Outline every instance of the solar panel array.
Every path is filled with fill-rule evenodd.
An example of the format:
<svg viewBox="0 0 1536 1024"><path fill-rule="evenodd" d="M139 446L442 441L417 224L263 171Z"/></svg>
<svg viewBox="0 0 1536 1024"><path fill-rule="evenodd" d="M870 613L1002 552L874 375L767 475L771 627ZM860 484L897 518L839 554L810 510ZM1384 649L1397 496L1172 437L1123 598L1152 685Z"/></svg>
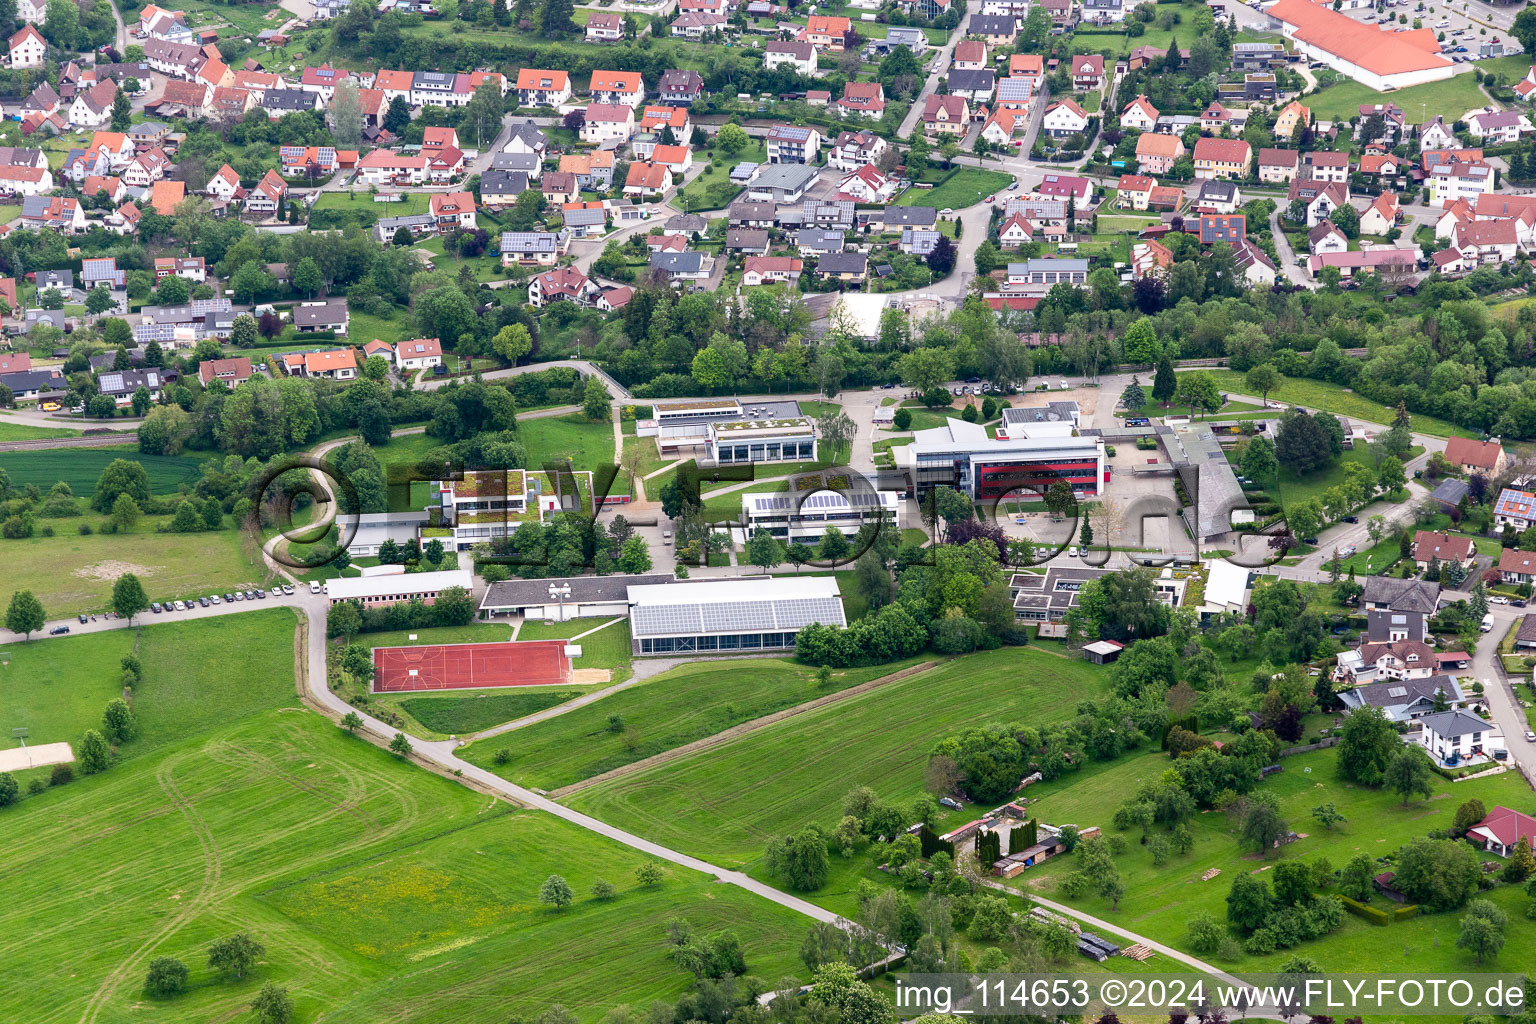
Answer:
<svg viewBox="0 0 1536 1024"><path fill-rule="evenodd" d="M788 494L754 495L752 499L755 507L761 510L780 510L785 511L839 509L850 507L867 508L879 508L882 504L880 492L859 491L844 495L828 492L818 492L801 499Z"/></svg>
<svg viewBox="0 0 1536 1024"><path fill-rule="evenodd" d="M691 604L636 605L632 610L631 625L635 636L681 636L714 633L796 630L814 622L833 624L841 623L841 601L836 597L818 597L733 601Z"/></svg>

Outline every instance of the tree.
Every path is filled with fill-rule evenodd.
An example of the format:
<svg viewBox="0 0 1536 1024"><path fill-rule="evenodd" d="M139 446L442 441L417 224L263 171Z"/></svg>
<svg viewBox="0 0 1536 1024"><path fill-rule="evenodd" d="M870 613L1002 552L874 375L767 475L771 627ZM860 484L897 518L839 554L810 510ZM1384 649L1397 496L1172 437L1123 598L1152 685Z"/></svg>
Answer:
<svg viewBox="0 0 1536 1024"><path fill-rule="evenodd" d="M126 91L119 89L115 93L111 110L111 126L114 131L122 132L127 131L131 124L132 110L131 102Z"/></svg>
<svg viewBox="0 0 1536 1024"><path fill-rule="evenodd" d="M659 862L653 861L648 861L636 867L635 872L636 879L642 887L650 888L660 883L664 877L665 871Z"/></svg>
<svg viewBox="0 0 1536 1024"><path fill-rule="evenodd" d="M318 263L313 257L305 257L294 266L291 276L291 281L294 287L307 297L312 298L316 296L323 286L324 282L323 275Z"/></svg>
<svg viewBox="0 0 1536 1024"><path fill-rule="evenodd" d="M1536 855L1533 855L1529 838L1521 835L1501 873L1502 880L1509 884L1519 884L1536 873Z"/></svg>
<svg viewBox="0 0 1536 1024"><path fill-rule="evenodd" d="M189 980L189 970L183 962L173 957L163 956L150 961L144 985L145 993L154 998L166 998L180 994L187 989Z"/></svg>
<svg viewBox="0 0 1536 1024"><path fill-rule="evenodd" d="M107 739L115 744L121 744L132 738L136 731L137 723L131 707L120 697L116 697L107 703L103 716L103 730Z"/></svg>
<svg viewBox="0 0 1536 1024"><path fill-rule="evenodd" d="M1260 850L1266 858L1274 853L1277 842L1289 833L1289 827L1280 813L1278 801L1272 793L1260 792L1250 795L1247 808L1243 816L1240 835L1243 842Z"/></svg>
<svg viewBox="0 0 1536 1024"><path fill-rule="evenodd" d="M1244 378L1245 386L1249 392L1257 392L1267 406L1267 394L1278 387L1282 380L1281 376L1273 365L1265 363L1257 365L1248 370Z"/></svg>
<svg viewBox="0 0 1536 1024"><path fill-rule="evenodd" d="M1453 833L1458 836L1465 835L1468 830L1482 821L1487 817L1486 807L1480 799L1473 798L1466 801L1459 806L1454 819Z"/></svg>
<svg viewBox="0 0 1536 1024"><path fill-rule="evenodd" d="M540 887L539 898L541 902L554 907L558 910L562 910L569 906L574 900L574 893L569 883L561 876L557 874L551 874Z"/></svg>
<svg viewBox="0 0 1536 1024"><path fill-rule="evenodd" d="M1460 921L1460 931L1456 945L1474 954L1476 963L1482 964L1485 958L1494 960L1505 944L1506 915L1495 903L1485 899L1471 901L1466 915Z"/></svg>
<svg viewBox="0 0 1536 1024"><path fill-rule="evenodd" d="M798 891L814 891L824 885L829 868L826 837L820 828L808 824L798 832L770 844L766 859L769 873L775 877L784 877L790 889Z"/></svg>
<svg viewBox="0 0 1536 1024"><path fill-rule="evenodd" d="M783 544L766 529L758 527L752 534L746 544L746 553L749 563L762 568L765 572L782 563L784 559Z"/></svg>
<svg viewBox="0 0 1536 1024"><path fill-rule="evenodd" d="M114 582L113 591L113 609L115 614L131 621L136 614L145 610L150 606L142 584L135 573L125 573Z"/></svg>
<svg viewBox="0 0 1536 1024"><path fill-rule="evenodd" d="M349 711L340 721L340 725L350 733L355 735L356 731L363 725L363 719L354 711Z"/></svg>
<svg viewBox="0 0 1536 1024"><path fill-rule="evenodd" d="M1353 207L1346 203L1336 208L1329 216L1329 220L1350 240L1359 237L1359 214Z"/></svg>
<svg viewBox="0 0 1536 1024"><path fill-rule="evenodd" d="M516 365L517 361L532 350L532 339L527 327L522 324L510 324L499 331L492 339L492 349L499 357L510 365Z"/></svg>
<svg viewBox="0 0 1536 1024"><path fill-rule="evenodd" d="M744 129L738 124L734 122L728 122L721 126L716 136L716 142L719 148L728 156L733 156L747 146L750 141Z"/></svg>
<svg viewBox="0 0 1536 1024"><path fill-rule="evenodd" d="M1277 468L1277 461L1274 448L1268 438L1262 435L1255 435L1245 445L1239 459L1239 464L1244 476L1251 480L1262 481L1270 479Z"/></svg>
<svg viewBox="0 0 1536 1024"><path fill-rule="evenodd" d="M653 565L648 546L641 536L632 536L622 544L617 562L618 569L627 574L642 574L650 571Z"/></svg>
<svg viewBox="0 0 1536 1024"><path fill-rule="evenodd" d="M606 421L610 419L612 397L601 378L594 374L587 377L583 392L582 407L584 415L589 419L595 421Z"/></svg>
<svg viewBox="0 0 1536 1024"><path fill-rule="evenodd" d="M233 974L236 979L241 979L249 969L265 955L265 947L246 932L241 932L217 941L209 948L208 957L209 966L223 973Z"/></svg>
<svg viewBox="0 0 1536 1024"><path fill-rule="evenodd" d="M1401 746L1397 754L1386 769L1385 782L1390 789L1402 796L1405 807L1415 793L1421 793L1427 800L1433 793L1433 774L1429 763L1417 747Z"/></svg>
<svg viewBox="0 0 1536 1024"><path fill-rule="evenodd" d="M1536 8L1525 7L1521 10L1512 23L1510 31L1521 44L1526 52L1531 52L1536 45Z"/></svg>
<svg viewBox="0 0 1536 1024"><path fill-rule="evenodd" d="M1347 863L1340 871L1340 890L1344 895L1361 902L1369 902L1374 891L1373 881L1378 871L1375 862L1368 854L1358 854Z"/></svg>
<svg viewBox="0 0 1536 1024"><path fill-rule="evenodd" d="M86 303L86 309L87 313L94 316L99 315L113 309L116 303L109 288L102 286L98 286L91 289L87 296Z"/></svg>
<svg viewBox="0 0 1536 1024"><path fill-rule="evenodd" d="M1282 422L1276 441L1275 450L1278 462L1299 476L1305 476L1333 462L1330 439L1316 419L1304 410L1293 410Z"/></svg>
<svg viewBox="0 0 1536 1024"><path fill-rule="evenodd" d="M1325 830L1331 831L1338 825L1346 821L1345 815L1336 810L1333 801L1313 809L1312 816Z"/></svg>
<svg viewBox="0 0 1536 1024"><path fill-rule="evenodd" d="M1190 406L1192 411L1197 410L1208 413L1217 411L1223 403L1223 397L1212 376L1204 371L1190 371L1178 377L1175 395L1179 401Z"/></svg>
<svg viewBox="0 0 1536 1024"><path fill-rule="evenodd" d="M1243 873L1234 878L1227 899L1227 921L1245 935L1260 927L1273 906L1273 896L1267 883L1257 876Z"/></svg>
<svg viewBox="0 0 1536 1024"><path fill-rule="evenodd" d="M1121 407L1132 413L1137 412L1146 405L1146 396L1138 378L1134 377L1132 381L1123 391L1119 401Z"/></svg>
<svg viewBox="0 0 1536 1024"><path fill-rule="evenodd" d="M22 590L14 593L7 609L5 620L6 628L15 633L22 633L25 639L30 640L30 632L40 630L46 621L45 611L41 603L31 590Z"/></svg>
<svg viewBox="0 0 1536 1024"><path fill-rule="evenodd" d="M251 1005L260 1024L288 1024L292 1017L294 1005L287 989L269 981L264 984Z"/></svg>
<svg viewBox="0 0 1536 1024"><path fill-rule="evenodd" d="M1171 360L1165 352L1158 364L1155 373L1152 392L1153 399L1161 403L1166 408L1175 395L1177 388L1177 380Z"/></svg>
<svg viewBox="0 0 1536 1024"><path fill-rule="evenodd" d="M77 753L77 760L84 775L96 774L106 770L110 765L110 748L101 733L93 729L85 731Z"/></svg>
<svg viewBox="0 0 1536 1024"><path fill-rule="evenodd" d="M383 127L394 135L398 136L402 134L411 121L410 106L404 96L397 95L391 99L386 111L383 122Z"/></svg>
<svg viewBox="0 0 1536 1024"><path fill-rule="evenodd" d="M164 278L157 286L155 292L156 303L163 305L179 305L184 304L190 299L190 287L187 281L182 277L172 274Z"/></svg>
<svg viewBox="0 0 1536 1024"><path fill-rule="evenodd" d="M1380 786L1384 780L1387 768L1401 746L1399 737L1391 722L1379 708L1363 707L1347 716L1341 733L1337 765L1340 773L1347 779L1370 786Z"/></svg>
<svg viewBox="0 0 1536 1024"><path fill-rule="evenodd" d="M100 513L109 513L120 495L127 494L139 505L148 504L151 496L146 469L141 463L119 458L107 465L99 476L91 501L92 509Z"/></svg>
<svg viewBox="0 0 1536 1024"><path fill-rule="evenodd" d="M617 894L617 889L613 884L601 879L593 883L590 891L593 897L600 901L607 901L613 899Z"/></svg>
<svg viewBox="0 0 1536 1024"><path fill-rule="evenodd" d="M397 731L388 746L389 750L397 756L403 758L407 757L410 753L412 749L409 738L403 732Z"/></svg>
<svg viewBox="0 0 1536 1024"><path fill-rule="evenodd" d="M1475 853L1469 845L1458 841L1417 839L1398 851L1393 884L1412 901L1420 903L1428 910L1440 911L1452 909L1465 903L1477 890L1481 873Z"/></svg>
<svg viewBox="0 0 1536 1024"><path fill-rule="evenodd" d="M935 280L948 276L955 266L957 255L954 245L947 236L942 234L926 258L927 264L932 273Z"/></svg>

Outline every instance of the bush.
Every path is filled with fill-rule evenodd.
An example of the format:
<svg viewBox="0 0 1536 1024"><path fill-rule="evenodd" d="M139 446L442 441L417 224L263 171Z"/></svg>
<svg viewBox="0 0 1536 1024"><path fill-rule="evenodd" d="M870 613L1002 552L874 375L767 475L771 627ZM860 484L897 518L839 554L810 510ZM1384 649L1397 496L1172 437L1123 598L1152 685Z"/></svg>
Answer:
<svg viewBox="0 0 1536 1024"><path fill-rule="evenodd" d="M74 778L74 772L71 764L64 763L53 766L49 782L50 786L61 786L72 782Z"/></svg>
<svg viewBox="0 0 1536 1024"><path fill-rule="evenodd" d="M1336 897L1344 907L1346 911L1374 925L1385 926L1390 923L1391 917L1387 912L1360 902L1348 897L1340 895ZM1417 907L1413 907L1414 911L1417 912Z"/></svg>
<svg viewBox="0 0 1536 1024"><path fill-rule="evenodd" d="M894 415L893 425L898 430L904 431L911 429L912 415L910 410L903 408L899 408Z"/></svg>
<svg viewBox="0 0 1536 1024"><path fill-rule="evenodd" d="M83 536L89 536L94 532L90 523L86 522L79 523L78 530L79 534Z"/></svg>

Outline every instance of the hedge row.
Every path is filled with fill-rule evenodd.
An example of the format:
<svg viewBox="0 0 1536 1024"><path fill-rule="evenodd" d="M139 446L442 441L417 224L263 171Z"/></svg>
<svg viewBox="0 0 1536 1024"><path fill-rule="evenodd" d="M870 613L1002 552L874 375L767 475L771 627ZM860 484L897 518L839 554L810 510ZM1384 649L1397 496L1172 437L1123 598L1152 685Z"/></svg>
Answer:
<svg viewBox="0 0 1536 1024"><path fill-rule="evenodd" d="M1346 911L1365 920L1371 924L1385 927L1391 922L1392 916L1386 912L1343 895L1336 896L1343 905Z"/></svg>

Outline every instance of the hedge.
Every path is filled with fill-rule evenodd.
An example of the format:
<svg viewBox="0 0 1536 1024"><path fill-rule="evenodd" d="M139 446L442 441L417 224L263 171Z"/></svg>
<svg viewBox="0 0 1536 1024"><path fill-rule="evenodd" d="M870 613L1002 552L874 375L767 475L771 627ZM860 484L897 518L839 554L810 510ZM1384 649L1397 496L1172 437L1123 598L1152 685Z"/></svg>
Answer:
<svg viewBox="0 0 1536 1024"><path fill-rule="evenodd" d="M1392 920L1397 921L1408 920L1418 915L1420 911L1419 905L1409 905L1400 907L1392 911Z"/></svg>
<svg viewBox="0 0 1536 1024"><path fill-rule="evenodd" d="M1368 905L1341 894L1337 896L1347 912L1359 917L1374 925L1381 926L1387 926L1392 918L1388 913L1379 909Z"/></svg>

